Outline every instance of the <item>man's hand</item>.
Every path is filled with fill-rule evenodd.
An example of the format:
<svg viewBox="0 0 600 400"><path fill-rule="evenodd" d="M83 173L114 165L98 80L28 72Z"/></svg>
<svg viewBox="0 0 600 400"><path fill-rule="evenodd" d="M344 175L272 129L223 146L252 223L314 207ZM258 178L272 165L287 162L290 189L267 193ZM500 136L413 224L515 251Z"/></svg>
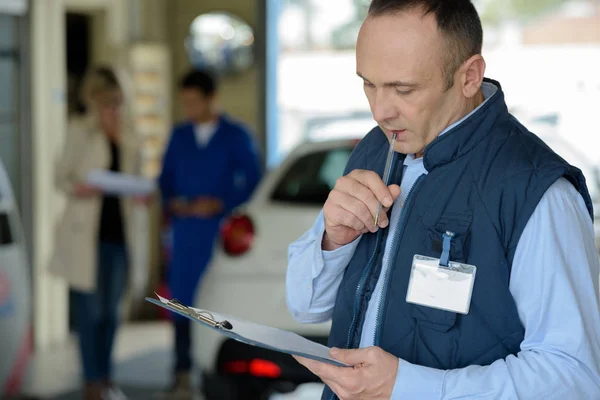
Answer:
<svg viewBox="0 0 600 400"><path fill-rule="evenodd" d="M361 400L390 399L394 386L398 369L399 359L378 347L368 347L370 348L348 350L336 349L331 350L331 357L354 367L340 367L306 358L294 356L296 360L322 379L341 400Z"/></svg>
<svg viewBox="0 0 600 400"><path fill-rule="evenodd" d="M83 198L87 198L96 196L101 194L102 192L100 189L90 185L83 183L78 183L80 184L75 184L73 188L73 193L76 197Z"/></svg>
<svg viewBox="0 0 600 400"><path fill-rule="evenodd" d="M338 179L323 208L323 212L325 224L325 232L322 243L322 250L333 250L352 242L361 234L369 232L375 232L380 228L386 227L389 223L387 212L400 193L400 186L391 184L388 188L379 175L373 171L363 170L354 170L349 174ZM383 207L376 227L374 223L375 218L380 202Z"/></svg>

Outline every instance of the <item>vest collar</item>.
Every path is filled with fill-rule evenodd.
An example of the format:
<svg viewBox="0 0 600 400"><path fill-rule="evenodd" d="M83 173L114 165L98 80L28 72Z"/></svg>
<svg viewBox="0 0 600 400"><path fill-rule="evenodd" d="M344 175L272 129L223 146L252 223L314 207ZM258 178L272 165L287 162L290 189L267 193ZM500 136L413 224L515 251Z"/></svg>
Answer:
<svg viewBox="0 0 600 400"><path fill-rule="evenodd" d="M485 77L484 81L495 85L498 89L496 93L478 110L461 123L447 132L437 138L425 148L424 157L424 165L428 172L441 166L449 163L463 156L469 152L482 141L487 138L490 129L495 123L500 118L508 115L508 111L505 101L504 94L499 82L486 78Z"/></svg>

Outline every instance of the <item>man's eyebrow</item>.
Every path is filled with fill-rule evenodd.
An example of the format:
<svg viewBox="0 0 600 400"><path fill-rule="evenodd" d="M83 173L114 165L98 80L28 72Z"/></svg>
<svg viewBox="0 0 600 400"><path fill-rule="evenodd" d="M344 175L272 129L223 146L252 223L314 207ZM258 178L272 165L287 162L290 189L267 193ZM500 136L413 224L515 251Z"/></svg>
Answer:
<svg viewBox="0 0 600 400"><path fill-rule="evenodd" d="M385 87L401 87L416 88L420 86L416 83L407 82L399 81L395 81L391 82L387 82L382 85ZM362 78L365 82L371 83L368 79L363 76L358 71L357 73L358 77Z"/></svg>

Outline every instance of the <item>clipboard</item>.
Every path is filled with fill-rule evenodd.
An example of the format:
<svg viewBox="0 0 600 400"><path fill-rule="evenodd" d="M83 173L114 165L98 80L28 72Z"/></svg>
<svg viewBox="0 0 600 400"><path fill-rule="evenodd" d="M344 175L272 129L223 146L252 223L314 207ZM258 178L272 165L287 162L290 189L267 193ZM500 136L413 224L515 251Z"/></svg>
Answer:
<svg viewBox="0 0 600 400"><path fill-rule="evenodd" d="M186 306L182 304L176 299L166 299L156 294L158 299L147 297L146 301L185 317L208 328L216 331L223 335L243 343L283 353L304 357L342 367L351 367L346 364L332 358L329 354L330 348L307 339L295 333L242 320L238 318L221 315L217 313Z"/></svg>

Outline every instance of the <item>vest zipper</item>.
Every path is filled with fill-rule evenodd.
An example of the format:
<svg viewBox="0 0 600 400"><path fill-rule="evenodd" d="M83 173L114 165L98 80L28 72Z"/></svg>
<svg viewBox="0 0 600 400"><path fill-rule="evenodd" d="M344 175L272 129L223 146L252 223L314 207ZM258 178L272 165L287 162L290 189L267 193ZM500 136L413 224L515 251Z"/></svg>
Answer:
<svg viewBox="0 0 600 400"><path fill-rule="evenodd" d="M353 315L351 324L349 329L345 349L349 348L351 341L353 331L354 331L359 311L360 295L367 278L368 277L374 261L376 257L383 233L383 229L379 229L376 234L376 239L374 249L367 264L361 274L355 293ZM397 160L397 153L393 153L393 157L389 167L391 172L394 168ZM390 185L391 174L387 174L387 178L388 182L385 182L386 186Z"/></svg>
<svg viewBox="0 0 600 400"><path fill-rule="evenodd" d="M379 229L376 235L376 239L374 249L366 266L363 270L358 284L356 290L355 294L353 315L351 324L349 329L345 348L348 349L350 345L352 334L355 328L356 320L358 316L360 297L361 292L371 269L373 265L383 233L383 229ZM397 160L397 153L393 153L394 157L390 167L392 171L395 167L395 164ZM333 400L338 397L333 392L329 400ZM386 186L389 186L390 182L385 182Z"/></svg>
<svg viewBox="0 0 600 400"><path fill-rule="evenodd" d="M377 315L375 323L375 330L373 340L374 346L379 346L381 338L381 322L383 315L383 309L382 305L386 298L389 284L388 279L388 272L393 265L394 259L391 257L396 254L397 240L403 235L405 228L408 211L412 205L413 194L417 189L426 174L422 174L417 179L409 191L401 211L400 218L398 225L392 234L391 240L390 253L388 257L388 268L385 269L382 277L383 281L382 288L382 292L377 307Z"/></svg>
<svg viewBox="0 0 600 400"><path fill-rule="evenodd" d="M369 272L373 264L381 238L382 234L381 228L377 233L376 240L373 252L365 268L364 268L355 293L354 309L353 316L350 328L348 332L347 342L345 348L348 349L350 345L352 333L355 327L356 321L358 315L359 301L360 294L364 285ZM329 399L330 400L338 399L333 391Z"/></svg>
<svg viewBox="0 0 600 400"><path fill-rule="evenodd" d="M382 233L381 228L376 235L376 240L373 252L366 266L361 274L361 277L357 286L355 294L354 309L353 316L349 331L345 348L349 348L351 340L352 334L355 328L356 320L358 316L360 299L360 295L363 287L365 283L373 264L381 239Z"/></svg>

